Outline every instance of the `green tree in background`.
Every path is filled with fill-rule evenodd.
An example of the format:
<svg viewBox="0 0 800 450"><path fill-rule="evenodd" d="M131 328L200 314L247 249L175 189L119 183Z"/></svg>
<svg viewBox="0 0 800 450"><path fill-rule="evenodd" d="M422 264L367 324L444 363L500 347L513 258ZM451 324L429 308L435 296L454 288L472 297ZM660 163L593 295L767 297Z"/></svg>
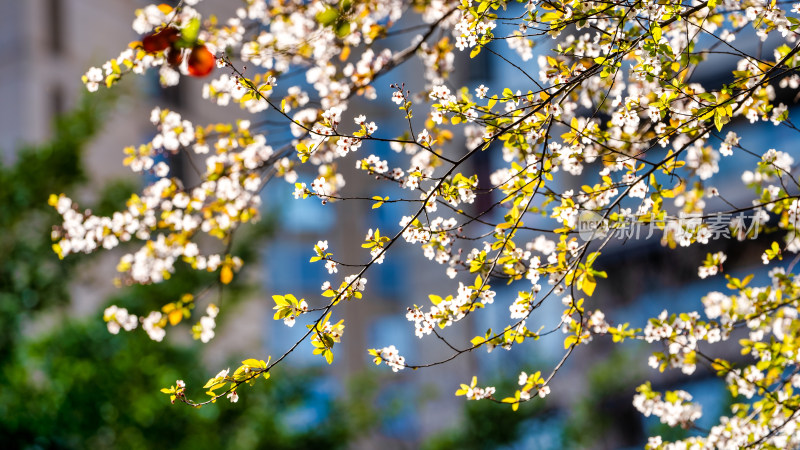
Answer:
<svg viewBox="0 0 800 450"><path fill-rule="evenodd" d="M185 409L175 414L164 397L158 393L158 386L179 375L175 365L188 365L197 377L206 372L197 364L197 351L157 345L142 334L128 332L110 340L102 323L90 320L85 323L67 323L48 336L18 347L20 353L13 363L3 368L3 389L0 393L0 433L13 448L168 448L338 448L345 443L349 434L341 404L314 395L307 387L319 382L312 372L287 371L278 382L266 384L235 406L226 401L202 410ZM312 412L313 426L292 431L296 425L286 420L286 411L303 408L310 399L323 404Z"/></svg>
<svg viewBox="0 0 800 450"><path fill-rule="evenodd" d="M110 95L90 99L85 97L74 111L56 120L51 141L39 146L21 148L16 155L16 164L5 167L0 160L0 251L0 261L0 364L7 361L18 337L20 322L31 314L57 304L64 304L68 298L65 280L79 261L59 261L51 256L50 226L57 217L46 204L46 200L53 189L70 189L87 179L80 162L83 149L99 129L101 115L110 107Z"/></svg>
<svg viewBox="0 0 800 450"><path fill-rule="evenodd" d="M424 445L424 450L441 450L456 449L471 450L505 448L523 448L516 447L535 423L544 421L554 416L556 412L546 404L546 400L542 402L522 405L517 412L501 405L487 402L470 402L465 405L459 424L455 427L436 434L426 441ZM497 380L498 387L511 389L515 386L508 380ZM557 448L557 446L547 447L537 442L537 448Z"/></svg>

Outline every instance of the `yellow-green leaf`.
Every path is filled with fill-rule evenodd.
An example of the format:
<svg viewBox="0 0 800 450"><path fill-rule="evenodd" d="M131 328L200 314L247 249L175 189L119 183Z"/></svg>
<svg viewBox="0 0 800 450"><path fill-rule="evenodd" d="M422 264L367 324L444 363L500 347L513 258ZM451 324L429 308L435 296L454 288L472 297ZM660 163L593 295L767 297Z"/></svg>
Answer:
<svg viewBox="0 0 800 450"><path fill-rule="evenodd" d="M654 25L651 29L654 41L658 42L661 38L662 34L662 30L658 25Z"/></svg>

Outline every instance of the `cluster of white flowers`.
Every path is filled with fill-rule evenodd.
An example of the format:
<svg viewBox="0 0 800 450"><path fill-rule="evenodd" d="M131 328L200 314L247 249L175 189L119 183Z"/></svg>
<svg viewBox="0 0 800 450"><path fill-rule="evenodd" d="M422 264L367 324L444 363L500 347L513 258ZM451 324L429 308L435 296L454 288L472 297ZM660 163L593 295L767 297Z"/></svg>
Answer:
<svg viewBox="0 0 800 450"><path fill-rule="evenodd" d="M432 141L432 139L427 129L423 129L418 135L417 138L417 142L424 146L430 146Z"/></svg>
<svg viewBox="0 0 800 450"><path fill-rule="evenodd" d="M609 328L609 324L606 320L603 312L599 310L596 310L589 315L588 324L593 333L600 334L604 334L608 332Z"/></svg>
<svg viewBox="0 0 800 450"><path fill-rule="evenodd" d="M490 398L493 396L496 391L496 388L492 386L481 387L475 386L468 386L465 395L468 400L480 400Z"/></svg>
<svg viewBox="0 0 800 450"><path fill-rule="evenodd" d="M420 338L424 335L431 334L436 323L430 313L423 313L420 309L415 307L416 308L408 308L408 311L406 315L407 320L415 322L415 334Z"/></svg>
<svg viewBox="0 0 800 450"><path fill-rule="evenodd" d="M213 304L209 304L206 310L206 315L201 318L197 325L199 338L203 343L207 343L214 338L216 323L215 319L219 312L219 308Z"/></svg>
<svg viewBox="0 0 800 450"><path fill-rule="evenodd" d="M793 448L800 444L800 436L798 436L798 420L792 417L788 419L784 417L781 408L776 408L768 426L742 417L720 417L720 424L712 427L706 439L696 439L693 443L690 439L687 444L699 444L709 448L741 448L746 447L753 442L760 441L765 447L770 446L774 448ZM681 442L677 442L665 448L678 450ZM770 427L775 427L774 432Z"/></svg>
<svg viewBox="0 0 800 450"><path fill-rule="evenodd" d="M695 311L669 316L665 310L656 318L651 319L643 331L646 342L664 341L667 349L667 354L654 354L655 358L650 358L650 366L656 368L662 361L670 368L680 368L683 373L690 375L696 370L696 353L699 341L706 341L711 344L728 339L732 328L729 322L725 322L720 326L714 323L707 323L700 320L700 315ZM703 299L706 304L706 313L711 319L716 313L717 307L725 304L724 295L717 293L711 293Z"/></svg>
<svg viewBox="0 0 800 450"><path fill-rule="evenodd" d="M139 34L144 34L152 31L155 27L159 26L168 21L168 16L163 10L156 5L149 5L144 8L135 10L135 19L133 22L132 27L135 32ZM171 19L173 14L169 14Z"/></svg>
<svg viewBox="0 0 800 450"><path fill-rule="evenodd" d="M366 287L367 279L363 277L359 277L356 273L352 275L346 276L344 280L344 284L351 285L351 289L356 291L363 292Z"/></svg>
<svg viewBox="0 0 800 450"><path fill-rule="evenodd" d="M391 346L383 348L379 350L380 358L391 368L393 372L397 372L405 368L405 358L401 356L395 346L391 344Z"/></svg>
<svg viewBox="0 0 800 450"><path fill-rule="evenodd" d="M195 133L194 128L191 122L182 118L176 111L162 110L158 107L152 109L150 119L153 124L158 126L159 132L152 140L153 149L165 149L175 154L181 147L188 147L195 139Z"/></svg>
<svg viewBox="0 0 800 450"><path fill-rule="evenodd" d="M121 328L126 331L130 331L136 328L138 324L137 316L129 313L126 308L122 308L112 305L104 310L103 318L107 325L108 331L112 334L118 334Z"/></svg>
<svg viewBox="0 0 800 450"><path fill-rule="evenodd" d="M773 164L777 168L785 172L790 173L792 169L792 165L794 164L794 159L787 153L773 149L769 149L762 157L762 161Z"/></svg>
<svg viewBox="0 0 800 450"><path fill-rule="evenodd" d="M730 130L727 134L725 139L720 146L720 154L724 156L731 156L733 153L733 147L739 145L740 137L734 132Z"/></svg>
<svg viewBox="0 0 800 450"><path fill-rule="evenodd" d="M269 108L269 99L273 91L272 89L261 88L258 95L246 95L251 91L243 86L239 78L228 74L222 74L217 78L203 84L202 97L221 106L226 106L232 101L239 104L249 112L253 114L265 111ZM269 75L260 87L267 86L273 87L277 85L277 80L273 77Z"/></svg>
<svg viewBox="0 0 800 450"><path fill-rule="evenodd" d="M348 63L343 70L343 75L349 77L354 86L362 88L366 87L365 97L371 100L376 99L376 91L370 84L373 80L373 75L380 72L392 59L392 51L387 48L383 49L380 53L376 54L372 48L367 48L361 55L360 59L355 65Z"/></svg>
<svg viewBox="0 0 800 450"><path fill-rule="evenodd" d="M648 417L652 415L659 417L660 421L670 426L675 426L680 425L685 427L689 426L702 416L702 409L700 405L691 402L692 397L687 391L680 390L670 392L667 398L674 397L669 400L662 399L661 393L655 393L655 396L649 397L645 394L641 393L634 396L633 404L636 409Z"/></svg>
<svg viewBox="0 0 800 450"><path fill-rule="evenodd" d="M384 174L389 171L389 169L387 161L381 159L377 156L371 153L368 158L357 160L356 163L356 168L367 171L374 172L380 174Z"/></svg>
<svg viewBox="0 0 800 450"><path fill-rule="evenodd" d="M522 319L527 317L530 313L533 307L533 303L534 297L525 292L519 292L519 294L513 303L509 306L510 316L511 319Z"/></svg>
<svg viewBox="0 0 800 450"><path fill-rule="evenodd" d="M325 267L329 274L331 274L338 273L338 266L336 262L332 260L328 260L325 264Z"/></svg>
<svg viewBox="0 0 800 450"><path fill-rule="evenodd" d="M238 139L221 138L218 144L218 153L206 159L207 176L215 175L217 179L205 181L190 191L185 191L178 180L162 178L145 188L140 196L135 195L129 200L127 210L114 213L110 218L78 213L70 199L62 195L51 197L50 202L62 216L63 224L54 230L53 237L58 240L56 251L63 257L72 253L82 252L89 253L100 247L110 249L135 237L146 242L137 252L124 255L120 262L119 271L126 273L129 281L140 283L158 282L174 270L174 262L181 258L201 270L215 271L222 261L219 255L200 256L197 244L184 238L181 233L194 233L197 229L210 234L214 230L229 231L240 222L257 219L261 199L257 194L262 182L256 172L269 161L273 154L263 135L256 135L238 152L232 151L240 146ZM156 108L152 114L153 121L160 124L160 132L149 145L142 146L137 150L131 148L126 162L135 171L149 168L153 165L152 152L157 148L173 151L194 141L195 133L191 124L173 112ZM249 136L249 121L239 121L238 133ZM159 163L154 168L158 175L166 175L169 167ZM241 261L236 259L236 267L241 266ZM158 232L158 236L151 240L154 232Z"/></svg>
<svg viewBox="0 0 800 450"><path fill-rule="evenodd" d="M175 272L174 264L184 253L187 247L176 242L168 243L167 238L162 233L154 240L150 240L135 253L126 253L120 260L119 271L128 273L132 281L141 284L157 283L163 281L168 274ZM209 262L212 267L218 264L219 257L215 258L209 258Z"/></svg>
<svg viewBox="0 0 800 450"><path fill-rule="evenodd" d="M402 236L406 242L411 244L420 243L426 243L430 241L432 235L431 231L425 228L418 220L413 220L412 216L403 216L400 221L399 225L403 228Z"/></svg>
<svg viewBox="0 0 800 450"><path fill-rule="evenodd" d="M527 38L521 31L514 31L512 35L507 38L506 41L510 49L516 51L523 61L527 61L533 58L533 40Z"/></svg>
<svg viewBox="0 0 800 450"><path fill-rule="evenodd" d="M703 266L698 267L698 276L702 279L712 276L716 275L721 269L722 265L727 259L727 255L723 252L717 252L713 254L710 254ZM710 314L708 318L712 318Z"/></svg>
<svg viewBox="0 0 800 450"><path fill-rule="evenodd" d="M436 325L447 327L463 319L474 303L479 302L487 305L493 303L496 293L486 285L479 291L459 283L456 297L450 296L444 299L437 297L437 301L430 308L427 312L423 312L419 307L409 308L406 316L407 320L414 322L415 335L420 338L431 333Z"/></svg>
<svg viewBox="0 0 800 450"><path fill-rule="evenodd" d="M400 91L394 91L392 95L392 101L400 106L405 100L403 93Z"/></svg>
<svg viewBox="0 0 800 450"><path fill-rule="evenodd" d="M719 153L710 146L704 146L702 140L698 140L691 146L687 150L686 163L687 167L694 169L698 177L702 180L706 180L710 178L719 171L718 160L719 162Z"/></svg>
<svg viewBox="0 0 800 450"><path fill-rule="evenodd" d="M324 202L338 194L345 184L345 178L339 173L331 174L324 165L319 168L320 175L311 182L311 192ZM296 198L302 198L303 194L305 191L305 184L301 184L300 188L296 186L294 197Z"/></svg>
<svg viewBox="0 0 800 450"><path fill-rule="evenodd" d="M52 197L50 202L62 216L63 224L53 230L53 239L59 239L56 245L56 250L61 258L73 253L91 253L99 247L110 249L116 247L120 241L130 240L133 235L139 238L147 238L150 234L146 231L147 226L155 223L155 215L149 215L139 219L137 211L129 211L115 213L113 217L100 217L91 215L88 211L82 214L76 210L71 199L63 195Z"/></svg>
<svg viewBox="0 0 800 450"><path fill-rule="evenodd" d="M631 185L630 190L628 194L631 198L639 198L644 199L649 189L645 179L641 179L632 173L628 173L623 176L622 181L623 183Z"/></svg>
<svg viewBox="0 0 800 450"><path fill-rule="evenodd" d="M84 76L86 80L85 83L86 87L89 92L94 92L98 90L100 84L105 78L102 69L95 67L91 67Z"/></svg>
<svg viewBox="0 0 800 450"><path fill-rule="evenodd" d="M462 51L467 48L471 48L478 44L479 39L496 28L496 22L489 20L477 20L472 14L464 13L455 25L453 29L453 34L456 38L455 46Z"/></svg>
<svg viewBox="0 0 800 450"><path fill-rule="evenodd" d="M424 256L430 260L433 260L440 264L450 263L451 267L457 264L458 260L453 257L453 245L456 239L455 235L457 223L455 218L444 219L443 217L435 217L427 227L423 227L424 232L429 233L425 242L422 246ZM408 234L410 239L415 239L413 232Z"/></svg>
<svg viewBox="0 0 800 450"><path fill-rule="evenodd" d="M363 140L354 137L342 136L337 139L336 144L336 154L338 157L342 157L346 156L349 152L354 152L358 150L361 146Z"/></svg>
<svg viewBox="0 0 800 450"><path fill-rule="evenodd" d="M374 121L368 122L366 120L366 116L362 114L354 118L354 122L358 125L363 126L367 136L374 134L378 128Z"/></svg>
<svg viewBox="0 0 800 450"><path fill-rule="evenodd" d="M745 448L753 442L760 442L764 447L781 448L793 448L800 444L800 437L797 432L799 425L798 420L790 415L787 419L781 408L776 408L767 424L760 423L749 418L736 416L730 417L724 416L720 418L719 424L712 427L709 432L707 437L691 437L681 441L664 443L660 437L650 438L647 449L682 450L689 448Z"/></svg>
<svg viewBox="0 0 800 450"><path fill-rule="evenodd" d="M147 333L150 338L155 341L160 342L162 341L166 333L164 328L166 320L166 318L162 316L161 312L156 311L152 311L148 316L142 319L142 327Z"/></svg>
<svg viewBox="0 0 800 450"><path fill-rule="evenodd" d="M539 372L529 375L524 371L519 374L518 381L518 385L523 387L519 392L521 400L525 401L530 400L532 389L536 390L535 394L540 398L544 398L551 393L551 388L546 384L542 384L545 382L541 378Z"/></svg>
<svg viewBox="0 0 800 450"><path fill-rule="evenodd" d="M612 114L611 122L617 127L622 128L629 128L634 129L640 124L640 117L635 111L633 107L626 104Z"/></svg>
<svg viewBox="0 0 800 450"><path fill-rule="evenodd" d="M455 95L451 94L450 90L447 86L443 85L434 85L428 97L433 100L441 103L444 108L448 106L456 103L457 99Z"/></svg>

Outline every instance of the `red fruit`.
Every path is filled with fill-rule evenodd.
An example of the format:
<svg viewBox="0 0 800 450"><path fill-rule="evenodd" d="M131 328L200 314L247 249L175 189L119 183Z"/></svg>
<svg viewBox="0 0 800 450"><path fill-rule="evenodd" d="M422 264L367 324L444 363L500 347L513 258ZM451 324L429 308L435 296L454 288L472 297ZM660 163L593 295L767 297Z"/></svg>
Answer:
<svg viewBox="0 0 800 450"><path fill-rule="evenodd" d="M197 77L205 77L213 70L216 64L216 57L209 51L205 45L197 45L192 50L188 60L188 71L190 75Z"/></svg>
<svg viewBox="0 0 800 450"><path fill-rule="evenodd" d="M143 38L142 43L143 49L148 53L156 53L165 50L170 47L171 44L178 40L180 31L172 27L167 27L156 33L153 33Z"/></svg>
<svg viewBox="0 0 800 450"><path fill-rule="evenodd" d="M171 66L176 67L180 65L183 60L183 53L182 49L172 47L167 50L167 61Z"/></svg>

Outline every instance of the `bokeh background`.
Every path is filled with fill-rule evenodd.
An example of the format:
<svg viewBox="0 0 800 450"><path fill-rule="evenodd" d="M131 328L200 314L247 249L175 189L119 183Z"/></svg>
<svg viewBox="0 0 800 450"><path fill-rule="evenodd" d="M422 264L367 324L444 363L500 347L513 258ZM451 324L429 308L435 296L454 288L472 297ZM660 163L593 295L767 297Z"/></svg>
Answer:
<svg viewBox="0 0 800 450"><path fill-rule="evenodd" d="M140 330L111 336L102 320L102 310L113 303L141 315L212 281L214 276L180 269L170 281L154 286L115 288L111 283L119 253L72 256L61 262L51 250L50 229L60 218L46 203L50 193L66 193L99 214L110 214L152 179L133 175L121 165L123 147L148 141L156 132L147 119L154 105L175 110L198 125L244 117L238 107L221 108L200 99L202 81L184 80L178 87L160 88L157 73L125 80L117 89L86 96L80 77L91 65L101 65L139 37L130 29L134 10L149 3L137 0L1 0L0 5L0 251L0 434L4 448L477 448L640 448L649 433L675 439L691 431L670 429L638 414L630 404L636 384L651 378L656 389L683 388L704 404L703 428L711 425L731 400L714 374L701 368L691 380L678 373L659 374L646 366L648 347L633 343L620 346L602 341L576 351L555 382L550 398L525 404L515 414L509 407L486 402L466 403L452 393L475 372L483 383L512 391L519 371L547 370L561 357L563 346L558 334L507 352L471 353L449 364L413 373L397 373L373 366L365 350L395 344L408 361L425 362L447 357L449 350L436 341L416 339L404 315L406 307L427 302L427 293L447 294L458 285L414 248L401 247L371 273L364 301L348 303L340 313L348 325L332 367L303 346L266 382L242 391L239 404L222 401L200 410L172 404L159 390L184 378L195 396L202 397L202 383L223 368L236 365L242 358L281 354L303 333L302 322L292 329L272 320L272 294L292 293L313 303L328 276L322 267L307 264L317 239L328 239L338 257L364 259L356 250L368 228L396 231L403 206L388 205L376 211L355 201L323 206L316 200L298 201L290 196L294 187L282 181L272 181L264 192L263 221L238 235L235 253L245 260L246 268L228 288L213 295L222 308L215 340L206 345L191 339L188 327L169 328L166 342L154 343ZM697 269L707 250L728 252L727 273L760 272L758 242L715 241L706 248L667 251L656 239L620 242L601 261L612 282L600 283L595 297L615 323L629 321L639 326L665 308L673 312L697 309L700 296L723 285L721 279L698 282ZM473 87L482 84L528 90L526 78L483 52L476 60L458 59L455 81ZM502 323L516 292L498 288L498 305L472 317L447 337L464 341ZM792 139L777 127L732 125L746 143L768 142L779 150L791 150ZM404 132L395 110L379 101L353 104L389 136ZM392 71L377 82L379 100L391 97L390 83L405 81L412 89L424 87L417 67L409 63ZM475 158L473 169L484 180L500 161L499 148ZM721 166L723 185L738 186L741 162L729 158ZM205 0L198 9L223 15L233 1ZM543 325L559 319L562 305L556 299L541 312ZM166 159L176 177L192 179L184 159ZM349 190L371 185L368 178L347 170ZM264 126L272 140L286 140L285 126ZM400 162L388 145L370 151ZM370 194L388 195L398 191L390 185ZM536 74L536 58L520 65ZM403 35L389 43L403 47ZM300 173L309 184L316 174ZM507 49L498 49L512 59L518 57Z"/></svg>

